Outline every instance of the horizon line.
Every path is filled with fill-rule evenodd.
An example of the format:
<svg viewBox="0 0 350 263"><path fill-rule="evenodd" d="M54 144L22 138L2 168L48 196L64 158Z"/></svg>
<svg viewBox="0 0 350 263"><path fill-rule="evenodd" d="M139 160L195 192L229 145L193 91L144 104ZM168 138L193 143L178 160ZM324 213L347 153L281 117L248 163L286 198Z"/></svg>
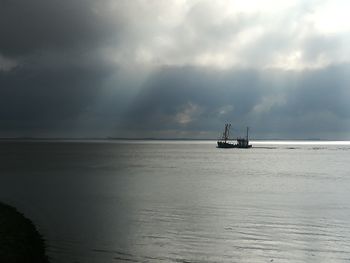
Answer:
<svg viewBox="0 0 350 263"><path fill-rule="evenodd" d="M139 141L143 140L156 141L167 141L165 140L174 141L214 141L219 140L216 138L185 138L187 137L181 138L168 138L146 137L108 137L110 136L104 137L40 137L22 136L17 137L0 137L0 141L7 141L5 140L13 141L18 140L16 141L36 140L40 141L41 140L72 140L70 141L79 140L102 140L106 141L121 140L131 140ZM254 138L249 141L350 141L350 139L333 139L311 138ZM236 139L232 139L233 141Z"/></svg>

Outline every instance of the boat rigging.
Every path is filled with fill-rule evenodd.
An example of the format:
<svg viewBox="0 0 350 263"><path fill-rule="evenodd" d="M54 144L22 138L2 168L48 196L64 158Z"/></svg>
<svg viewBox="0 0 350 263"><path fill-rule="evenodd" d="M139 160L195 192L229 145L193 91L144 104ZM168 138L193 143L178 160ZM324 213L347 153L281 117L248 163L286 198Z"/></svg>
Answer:
<svg viewBox="0 0 350 263"><path fill-rule="evenodd" d="M229 142L230 138L230 132L231 124L227 123L225 126L224 131L221 138L217 140L217 147L220 148L251 148L252 146L253 145L249 144L249 127L247 127L246 132L246 136L245 138L241 137L239 137L236 139L236 143L232 142Z"/></svg>

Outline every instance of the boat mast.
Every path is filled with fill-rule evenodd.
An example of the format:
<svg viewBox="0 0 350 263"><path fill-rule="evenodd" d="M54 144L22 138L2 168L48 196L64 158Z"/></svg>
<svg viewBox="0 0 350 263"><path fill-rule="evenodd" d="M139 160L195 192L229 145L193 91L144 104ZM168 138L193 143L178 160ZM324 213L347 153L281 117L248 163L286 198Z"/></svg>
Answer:
<svg viewBox="0 0 350 263"><path fill-rule="evenodd" d="M226 143L229 138L229 132L231 124L225 124L225 128L223 136L223 138L225 142Z"/></svg>
<svg viewBox="0 0 350 263"><path fill-rule="evenodd" d="M246 139L248 142L249 136L249 127L247 127L246 132Z"/></svg>

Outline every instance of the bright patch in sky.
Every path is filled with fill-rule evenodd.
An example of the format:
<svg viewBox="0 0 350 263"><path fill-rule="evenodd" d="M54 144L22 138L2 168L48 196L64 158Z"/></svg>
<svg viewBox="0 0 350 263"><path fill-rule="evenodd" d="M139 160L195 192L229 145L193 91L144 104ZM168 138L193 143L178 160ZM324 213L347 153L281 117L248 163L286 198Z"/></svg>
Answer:
<svg viewBox="0 0 350 263"><path fill-rule="evenodd" d="M122 65L135 63L150 67L191 65L226 69L236 66L240 67L292 69L299 70L306 68L320 68L339 62L344 63L344 53L349 52L345 44L349 42L347 34L350 26L350 17L347 12L350 8L350 3L343 1L276 1L272 0L262 1L255 0L235 1L167 1L167 5L161 1L156 1L151 4L147 1L122 1L124 7L125 25L123 38L114 46L117 58L116 63ZM115 16L119 18L119 9L114 8Z"/></svg>

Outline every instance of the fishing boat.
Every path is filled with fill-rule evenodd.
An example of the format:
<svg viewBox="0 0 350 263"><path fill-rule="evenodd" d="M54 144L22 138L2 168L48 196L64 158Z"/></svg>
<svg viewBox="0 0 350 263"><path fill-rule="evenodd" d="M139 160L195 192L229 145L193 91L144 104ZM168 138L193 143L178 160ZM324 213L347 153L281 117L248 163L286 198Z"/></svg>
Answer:
<svg viewBox="0 0 350 263"><path fill-rule="evenodd" d="M240 137L236 139L236 143L232 142L228 142L231 140L230 137L230 132L231 124L225 124L224 132L223 132L222 136L217 142L217 147L220 148L251 148L252 146L253 145L249 144L249 127L247 127L246 134L246 138L244 138Z"/></svg>

